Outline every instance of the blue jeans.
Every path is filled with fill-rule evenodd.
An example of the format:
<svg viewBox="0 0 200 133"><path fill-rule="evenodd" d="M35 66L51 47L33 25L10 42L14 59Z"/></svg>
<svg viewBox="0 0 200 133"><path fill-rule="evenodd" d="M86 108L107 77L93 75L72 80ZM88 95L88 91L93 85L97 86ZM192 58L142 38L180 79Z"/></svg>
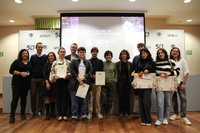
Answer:
<svg viewBox="0 0 200 133"><path fill-rule="evenodd" d="M156 98L157 102L157 119L161 121L162 120L164 119L162 118L167 119L168 119L170 112L170 108L171 96L173 92L171 91L158 91L156 92L157 100ZM164 113L164 118L163 116Z"/></svg>
<svg viewBox="0 0 200 133"><path fill-rule="evenodd" d="M178 115L179 114L178 105L178 101L177 94L179 94L180 100L181 117L184 118L182 117L186 117L186 90L184 89L185 90L180 90L180 84L177 89L177 92L174 92L173 96L172 97L172 102L174 110L174 113Z"/></svg>
<svg viewBox="0 0 200 133"><path fill-rule="evenodd" d="M79 108L81 108L81 117L83 118L87 117L87 107L88 93L87 93L85 98L81 98L76 96L76 92L78 91L71 91L70 89L69 93L70 93L71 102L71 106L72 118L78 118L79 112Z"/></svg>

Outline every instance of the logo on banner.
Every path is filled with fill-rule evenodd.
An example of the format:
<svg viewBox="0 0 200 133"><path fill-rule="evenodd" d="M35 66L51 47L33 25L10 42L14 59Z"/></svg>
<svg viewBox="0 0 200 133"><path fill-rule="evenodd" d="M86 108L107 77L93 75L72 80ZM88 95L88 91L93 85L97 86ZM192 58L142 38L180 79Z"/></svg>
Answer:
<svg viewBox="0 0 200 133"><path fill-rule="evenodd" d="M48 48L47 45L43 45L43 49L46 50Z"/></svg>
<svg viewBox="0 0 200 133"><path fill-rule="evenodd" d="M34 50L36 47L36 45L27 45L27 50ZM43 49L47 49L47 45L43 45Z"/></svg>
<svg viewBox="0 0 200 133"><path fill-rule="evenodd" d="M150 32L146 32L145 36L148 37L150 36Z"/></svg>
<svg viewBox="0 0 200 133"><path fill-rule="evenodd" d="M171 44L171 49L175 47L177 46L175 44Z"/></svg>
<svg viewBox="0 0 200 133"><path fill-rule="evenodd" d="M55 32L55 36L56 38L60 38L60 33L59 32Z"/></svg>
<svg viewBox="0 0 200 133"><path fill-rule="evenodd" d="M164 44L155 44L156 48L157 49L164 48Z"/></svg>
<svg viewBox="0 0 200 133"><path fill-rule="evenodd" d="M55 47L52 48L54 49L59 49L59 47L57 46Z"/></svg>
<svg viewBox="0 0 200 133"><path fill-rule="evenodd" d="M157 32L156 35L156 36L161 37L162 35L162 33L161 32Z"/></svg>
<svg viewBox="0 0 200 133"><path fill-rule="evenodd" d="M33 33L29 33L29 35L27 35L31 38L35 36L34 35Z"/></svg>
<svg viewBox="0 0 200 133"><path fill-rule="evenodd" d="M147 49L151 49L151 46L147 46Z"/></svg>
<svg viewBox="0 0 200 133"><path fill-rule="evenodd" d="M39 36L42 38L44 37L47 38L52 36L48 34L47 34L43 34Z"/></svg>
<svg viewBox="0 0 200 133"><path fill-rule="evenodd" d="M168 37L178 37L178 35L176 34L167 34Z"/></svg>

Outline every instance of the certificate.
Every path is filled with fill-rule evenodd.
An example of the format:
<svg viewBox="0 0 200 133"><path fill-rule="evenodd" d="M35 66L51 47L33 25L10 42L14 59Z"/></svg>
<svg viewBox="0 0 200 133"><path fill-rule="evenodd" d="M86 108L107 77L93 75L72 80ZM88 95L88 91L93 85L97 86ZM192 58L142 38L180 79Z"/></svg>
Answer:
<svg viewBox="0 0 200 133"><path fill-rule="evenodd" d="M170 76L166 78L160 77L156 77L156 91L177 91L177 87L178 85L177 80L177 76Z"/></svg>
<svg viewBox="0 0 200 133"><path fill-rule="evenodd" d="M67 70L67 66L65 65L58 65L57 68L57 76L59 76L61 78L65 78Z"/></svg>
<svg viewBox="0 0 200 133"><path fill-rule="evenodd" d="M85 98L89 88L89 85L87 84L82 84L84 85L79 85L76 95L78 97Z"/></svg>
<svg viewBox="0 0 200 133"><path fill-rule="evenodd" d="M105 85L105 72L103 71L96 71L96 76L95 85Z"/></svg>

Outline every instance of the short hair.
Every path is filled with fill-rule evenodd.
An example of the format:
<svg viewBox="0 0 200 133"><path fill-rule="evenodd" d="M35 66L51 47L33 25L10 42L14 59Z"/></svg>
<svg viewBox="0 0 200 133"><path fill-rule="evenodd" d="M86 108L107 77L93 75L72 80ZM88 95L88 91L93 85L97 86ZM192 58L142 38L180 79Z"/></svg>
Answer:
<svg viewBox="0 0 200 133"><path fill-rule="evenodd" d="M25 49L21 49L18 54L18 56L17 60L22 61L22 53L25 51L27 51L28 55L27 60L29 60L29 51Z"/></svg>
<svg viewBox="0 0 200 133"><path fill-rule="evenodd" d="M137 46L138 48L138 46L146 48L146 45L143 43L138 43Z"/></svg>
<svg viewBox="0 0 200 133"><path fill-rule="evenodd" d="M106 56L110 54L111 56L112 57L113 57L113 53L111 51L107 50L104 54L104 58L106 58Z"/></svg>
<svg viewBox="0 0 200 133"><path fill-rule="evenodd" d="M121 51L119 55L119 59L122 60L122 56L121 58L122 54L122 53L126 53L127 57L126 60L129 60L130 59L130 55L128 51L124 49L124 50Z"/></svg>
<svg viewBox="0 0 200 133"><path fill-rule="evenodd" d="M36 49L38 45L41 44L42 44L42 42L38 42L36 45Z"/></svg>
<svg viewBox="0 0 200 133"><path fill-rule="evenodd" d="M150 52L147 48L143 48L140 52L139 62L141 62L145 59L142 58L142 52L146 52L148 54L147 59L150 63L153 59L152 56Z"/></svg>
<svg viewBox="0 0 200 133"><path fill-rule="evenodd" d="M66 51L64 47L60 47L58 50L58 54L60 50L63 49L65 50L66 53Z"/></svg>
<svg viewBox="0 0 200 133"><path fill-rule="evenodd" d="M79 47L78 49L78 53L80 51L85 51L86 53L86 51L85 47Z"/></svg>
<svg viewBox="0 0 200 133"><path fill-rule="evenodd" d="M173 47L170 52L170 59L173 59L173 56L171 54L174 49L177 49L179 53L179 55L177 59L179 61L181 59L181 55L180 50L178 47Z"/></svg>
<svg viewBox="0 0 200 133"><path fill-rule="evenodd" d="M93 47L91 50L91 54L95 49L98 53L99 51L97 47Z"/></svg>
<svg viewBox="0 0 200 133"><path fill-rule="evenodd" d="M78 45L76 43L72 43L71 46L72 48L72 45L76 45L78 49Z"/></svg>
<svg viewBox="0 0 200 133"><path fill-rule="evenodd" d="M54 62L56 60L56 56L54 52L49 52L47 56L47 59L46 63L50 63L49 59L48 58L49 54L53 54L54 58Z"/></svg>
<svg viewBox="0 0 200 133"><path fill-rule="evenodd" d="M165 59L163 60L167 61L168 61L168 55L166 50L162 48L161 48L157 50L156 62L161 61L163 59L160 59L158 55L158 51L161 50L165 55Z"/></svg>

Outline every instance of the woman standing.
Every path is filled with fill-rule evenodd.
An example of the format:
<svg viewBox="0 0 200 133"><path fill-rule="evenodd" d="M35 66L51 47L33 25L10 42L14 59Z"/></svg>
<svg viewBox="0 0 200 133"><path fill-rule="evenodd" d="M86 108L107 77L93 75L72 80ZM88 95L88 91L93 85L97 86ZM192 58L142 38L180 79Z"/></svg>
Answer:
<svg viewBox="0 0 200 133"><path fill-rule="evenodd" d="M167 78L169 76L178 76L179 74L180 69L173 60L169 59L168 60L168 55L165 49L159 48L161 49L157 50L156 63L156 75L161 77L163 78ZM170 112L170 103L171 99L172 91L157 91L156 95L157 97L157 119L155 123L156 126L158 126L163 123L165 125L169 124L168 123L168 119ZM164 115L163 117L163 113L164 111Z"/></svg>
<svg viewBox="0 0 200 133"><path fill-rule="evenodd" d="M110 118L108 117L110 117L110 113L112 106L113 98L115 91L115 83L117 83L117 69L116 64L111 61L113 56L113 53L109 50L104 53L104 58L105 56L106 61L103 62L103 69L105 72L105 84L106 85L102 86L101 97L101 101L104 111L104 117Z"/></svg>
<svg viewBox="0 0 200 133"><path fill-rule="evenodd" d="M55 97L54 84L49 81L49 77L51 69L52 64L56 59L55 53L53 52L49 52L51 53L48 53L47 57L47 61L44 65L43 70L45 82L45 86L44 90L42 94L45 98L45 102L46 114L46 120L50 120L50 115L49 110L51 105L51 117L56 118L56 116L54 112L55 106Z"/></svg>
<svg viewBox="0 0 200 133"><path fill-rule="evenodd" d="M151 96L152 88L148 88L144 89L140 89L139 92L139 103L141 119L141 125L151 126L152 120L150 113L151 113L150 108L151 110ZM147 48L145 48L140 51L140 56L139 58L137 67L135 72L143 74L155 73L155 63L152 58L151 55L151 54Z"/></svg>
<svg viewBox="0 0 200 133"><path fill-rule="evenodd" d="M32 69L31 63L29 61L29 52L25 49L21 49L18 55L18 59L15 60L11 65L9 72L13 75L12 82L12 96L11 109L11 113L9 123L14 123L15 121L15 113L17 106L19 98L21 98L21 120L25 120L26 118L25 114L26 100L27 94L30 88L30 86L31 78L30 73Z"/></svg>
<svg viewBox="0 0 200 133"><path fill-rule="evenodd" d="M189 73L189 69L186 60L183 58L181 58L181 54L179 48L175 47L171 49L170 54L170 59L173 59L179 67L180 69L180 74L178 78L180 82L180 83L177 89L177 92L175 91L172 97L172 102L174 110L174 114L170 117L170 120L174 120L179 119L178 115L179 115L178 107L177 94L179 95L180 101L181 117L180 121L183 123L188 124L186 125L191 125L191 122L187 119L186 114L186 93L185 86Z"/></svg>
<svg viewBox="0 0 200 133"><path fill-rule="evenodd" d="M60 47L58 51L59 59L53 62L51 70L51 75L53 78L53 80L56 80L55 87L56 99L58 114L59 114L58 121L63 121L61 120L67 121L67 103L68 87L68 81L69 77L68 76L70 75L69 70L70 61L65 59L64 57L66 53L66 50L62 47ZM58 71L60 74L60 72L62 68L68 70L63 70L61 71L66 71L65 76L66 77L60 77L60 75L58 75Z"/></svg>
<svg viewBox="0 0 200 133"><path fill-rule="evenodd" d="M120 117L124 117L122 116L128 117L129 115L129 99L131 87L131 83L133 79L131 76L131 72L133 71L132 63L128 61L130 59L130 55L128 51L126 50L122 50L120 53L119 57L120 61L117 62L116 65L118 73L117 90L118 88L119 96L119 113Z"/></svg>

